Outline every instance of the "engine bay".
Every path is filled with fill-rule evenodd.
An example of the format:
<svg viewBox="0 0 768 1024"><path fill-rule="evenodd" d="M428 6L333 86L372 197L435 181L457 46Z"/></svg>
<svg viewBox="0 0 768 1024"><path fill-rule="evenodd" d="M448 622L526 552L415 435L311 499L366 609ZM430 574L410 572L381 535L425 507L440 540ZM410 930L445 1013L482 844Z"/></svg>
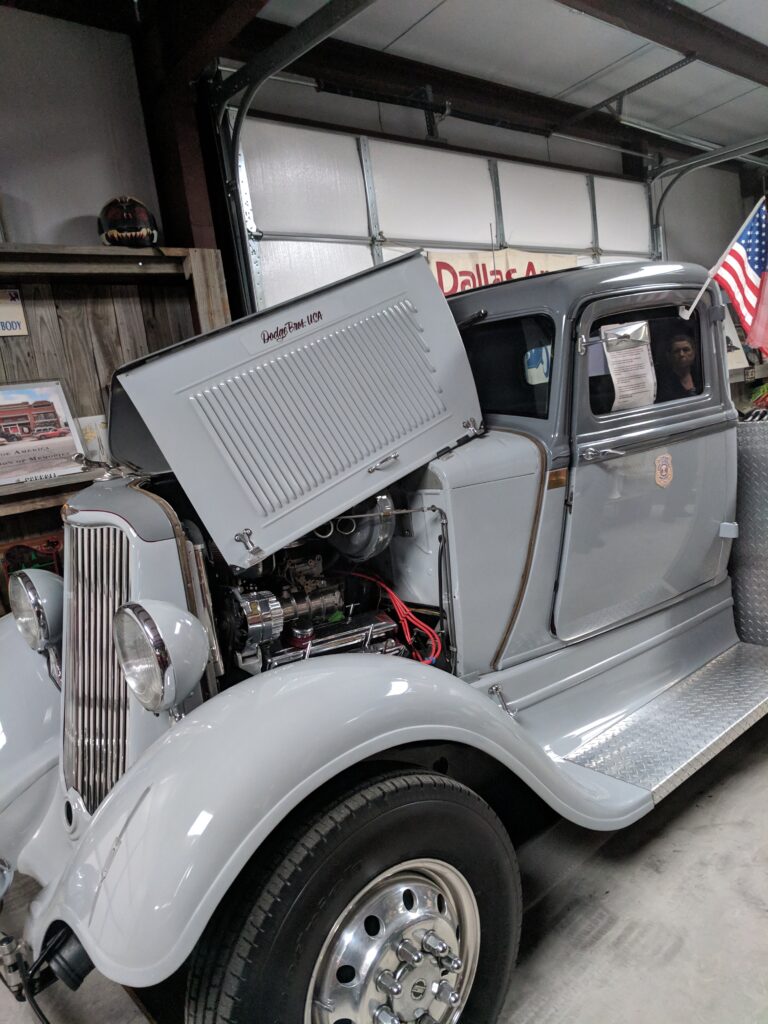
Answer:
<svg viewBox="0 0 768 1024"><path fill-rule="evenodd" d="M197 576L202 582L201 595L215 639L214 673L220 690L246 677L312 657L351 651L410 658L451 670L451 657L448 630L449 617L443 606L412 606L398 596L388 552L393 538L413 510L399 506L392 492L385 490L288 545L250 569L242 570L229 566L196 517L176 482L151 486L179 513L188 540ZM442 567L448 547L441 543L438 558L439 593L443 595Z"/></svg>

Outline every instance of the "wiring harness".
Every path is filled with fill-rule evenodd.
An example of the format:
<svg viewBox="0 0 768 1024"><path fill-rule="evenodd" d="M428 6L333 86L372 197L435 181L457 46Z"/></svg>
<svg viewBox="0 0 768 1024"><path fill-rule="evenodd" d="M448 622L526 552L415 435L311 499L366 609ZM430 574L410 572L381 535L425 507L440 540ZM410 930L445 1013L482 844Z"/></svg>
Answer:
<svg viewBox="0 0 768 1024"><path fill-rule="evenodd" d="M434 664L442 653L442 642L437 632L417 616L407 604L396 594L394 590L377 577L352 571L349 575L375 584L388 598L402 629L405 641L414 659L426 664ZM422 655L416 647L414 631L423 635L429 643L429 652L427 656Z"/></svg>

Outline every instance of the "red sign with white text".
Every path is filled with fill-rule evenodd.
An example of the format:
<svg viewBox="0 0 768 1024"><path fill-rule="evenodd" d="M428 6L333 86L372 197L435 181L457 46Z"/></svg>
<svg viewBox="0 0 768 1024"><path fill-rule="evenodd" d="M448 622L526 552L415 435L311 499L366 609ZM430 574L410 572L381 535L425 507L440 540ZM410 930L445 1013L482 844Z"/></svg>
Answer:
<svg viewBox="0 0 768 1024"><path fill-rule="evenodd" d="M576 266L578 257L567 254L533 253L507 249L496 252L471 252L459 251L447 252L431 251L427 253L428 261L441 289L445 295L452 295L462 291L513 279Z"/></svg>

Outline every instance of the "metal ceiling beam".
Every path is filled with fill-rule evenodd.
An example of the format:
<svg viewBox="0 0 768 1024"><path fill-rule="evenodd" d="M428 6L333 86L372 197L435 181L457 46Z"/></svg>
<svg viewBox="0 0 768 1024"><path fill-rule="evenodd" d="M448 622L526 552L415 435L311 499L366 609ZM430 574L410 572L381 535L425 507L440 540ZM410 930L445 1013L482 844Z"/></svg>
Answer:
<svg viewBox="0 0 768 1024"><path fill-rule="evenodd" d="M349 43L330 38L291 63L289 71L315 80L320 90L365 99L424 109L427 104L436 114L443 114L450 108L450 116L485 124L547 136L583 110L581 106ZM692 147L657 138L646 132L623 125L612 115L597 112L584 119L569 132L569 136L641 152L646 147L676 158L692 153ZM239 61L247 61L253 54L286 34L286 26L259 18L237 38L222 56ZM431 85L432 102L428 105L423 88Z"/></svg>
<svg viewBox="0 0 768 1024"><path fill-rule="evenodd" d="M711 152L720 148L718 144L690 135L652 125L647 122L632 118L620 117L621 123L659 137L687 145L705 152ZM768 170L768 161L751 155L738 158L739 162Z"/></svg>
<svg viewBox="0 0 768 1024"><path fill-rule="evenodd" d="M662 177L684 173L697 169L711 166L768 149L768 135L761 135L745 142L721 147L696 156L666 164L654 170L650 175L651 180L657 180Z"/></svg>
<svg viewBox="0 0 768 1024"><path fill-rule="evenodd" d="M665 47L683 53L695 51L700 61L768 87L768 47L745 35L674 0L556 0L561 4L576 11L589 15Z"/></svg>
<svg viewBox="0 0 768 1024"><path fill-rule="evenodd" d="M372 5L377 0L329 0L314 14L258 52L237 72L220 83L213 94L221 108L237 94L244 91L252 91L274 74L282 70L316 47L366 8Z"/></svg>
<svg viewBox="0 0 768 1024"><path fill-rule="evenodd" d="M564 130L585 119L592 114L616 103L650 85L687 66L698 58L695 53L690 53L676 62L657 72L623 89L594 105L581 111L564 124L560 126L560 130Z"/></svg>
<svg viewBox="0 0 768 1024"><path fill-rule="evenodd" d="M235 37L258 16L268 0L210 0L203 4L190 4L181 0L175 0L172 4L166 0L158 6L158 14L162 15L166 43L164 57L167 78L183 83L195 80L202 74L207 65L216 60Z"/></svg>

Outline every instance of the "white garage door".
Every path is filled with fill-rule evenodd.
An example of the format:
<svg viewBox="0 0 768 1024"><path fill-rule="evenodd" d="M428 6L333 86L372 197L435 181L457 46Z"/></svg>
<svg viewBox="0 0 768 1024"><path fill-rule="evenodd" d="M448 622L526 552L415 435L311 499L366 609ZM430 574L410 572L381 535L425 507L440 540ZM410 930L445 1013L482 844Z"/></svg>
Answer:
<svg viewBox="0 0 768 1024"><path fill-rule="evenodd" d="M434 149L422 145L373 140L349 134L298 127L260 119L248 119L242 133L241 185L250 237L255 288L260 309L272 305L367 268L409 248L485 250L509 248L575 254L579 263L630 256L651 256L649 206L644 184L541 166Z"/></svg>

